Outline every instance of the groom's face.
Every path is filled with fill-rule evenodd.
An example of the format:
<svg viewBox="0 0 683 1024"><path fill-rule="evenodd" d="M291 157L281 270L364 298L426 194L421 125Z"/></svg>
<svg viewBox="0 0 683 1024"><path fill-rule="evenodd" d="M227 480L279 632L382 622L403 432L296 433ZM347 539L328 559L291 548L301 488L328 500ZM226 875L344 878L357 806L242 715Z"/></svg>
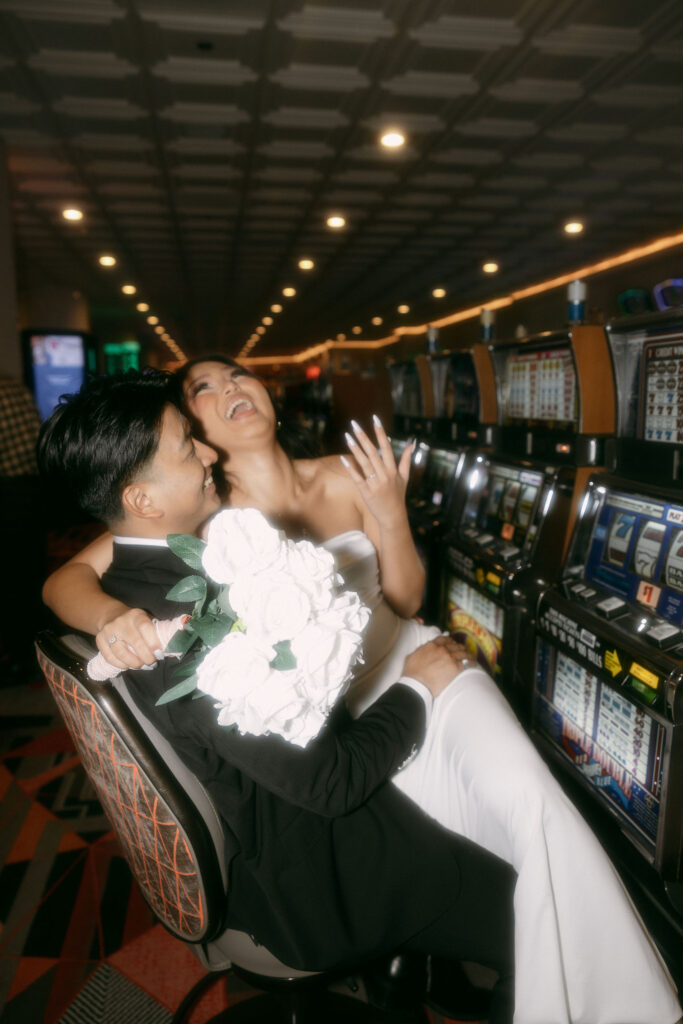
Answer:
<svg viewBox="0 0 683 1024"><path fill-rule="evenodd" d="M142 484L155 506L163 513L159 522L163 534L174 533L194 533L205 520L218 509L220 503L212 477L211 468L216 460L216 454L212 448L198 441L191 436L187 422L173 405L167 405L162 418L158 448Z"/></svg>

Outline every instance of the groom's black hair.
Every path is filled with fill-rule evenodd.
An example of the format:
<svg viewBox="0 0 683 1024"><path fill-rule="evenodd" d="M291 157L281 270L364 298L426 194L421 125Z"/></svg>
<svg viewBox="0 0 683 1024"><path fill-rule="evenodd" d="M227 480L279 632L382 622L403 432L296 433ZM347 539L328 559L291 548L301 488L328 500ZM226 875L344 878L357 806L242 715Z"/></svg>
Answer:
<svg viewBox="0 0 683 1024"><path fill-rule="evenodd" d="M54 500L65 493L91 516L108 524L117 522L123 514L121 499L124 488L135 479L157 451L163 413L169 403L175 404L170 375L159 371L131 371L127 373L93 378L77 393L62 396L57 407L41 428L37 450L39 466Z"/></svg>

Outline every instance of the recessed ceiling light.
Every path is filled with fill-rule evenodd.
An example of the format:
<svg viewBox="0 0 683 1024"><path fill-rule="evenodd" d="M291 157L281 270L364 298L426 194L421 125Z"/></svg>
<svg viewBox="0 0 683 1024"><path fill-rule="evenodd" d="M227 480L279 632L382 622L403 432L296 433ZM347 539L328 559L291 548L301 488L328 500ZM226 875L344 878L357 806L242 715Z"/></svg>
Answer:
<svg viewBox="0 0 683 1024"><path fill-rule="evenodd" d="M328 216L326 222L327 226L333 229L340 229L346 226L346 219L342 215L338 214L333 214Z"/></svg>
<svg viewBox="0 0 683 1024"><path fill-rule="evenodd" d="M273 318L269 316L264 316L262 319L262 323L267 326L269 326L273 324Z"/></svg>
<svg viewBox="0 0 683 1024"><path fill-rule="evenodd" d="M157 334L161 335L165 333L165 329L162 325L158 325L154 327L154 329Z"/></svg>
<svg viewBox="0 0 683 1024"><path fill-rule="evenodd" d="M410 307L406 304L402 304L397 307L397 312L401 314L406 314L410 312Z"/></svg>
<svg viewBox="0 0 683 1024"><path fill-rule="evenodd" d="M336 339L338 342L342 342L346 340L346 336L344 333L341 333L337 334Z"/></svg>
<svg viewBox="0 0 683 1024"><path fill-rule="evenodd" d="M362 328L357 325L352 328L352 332L354 335L358 335L362 333Z"/></svg>
<svg viewBox="0 0 683 1024"><path fill-rule="evenodd" d="M129 284L124 284L121 289L124 294L131 295L135 294L137 290L135 285Z"/></svg>
<svg viewBox="0 0 683 1024"><path fill-rule="evenodd" d="M482 269L485 273L489 274L493 274L497 272L499 268L498 263L491 261L483 264Z"/></svg>
<svg viewBox="0 0 683 1024"><path fill-rule="evenodd" d="M396 149L402 147L405 142L405 137L402 132L394 128L385 131L380 137L380 142L383 147L390 149Z"/></svg>
<svg viewBox="0 0 683 1024"><path fill-rule="evenodd" d="M288 297L292 297L296 295L296 289L291 286L287 286L282 289L283 296Z"/></svg>
<svg viewBox="0 0 683 1024"><path fill-rule="evenodd" d="M151 316L147 317L147 323L151 325L155 325L158 324L158 317L151 315Z"/></svg>
<svg viewBox="0 0 683 1024"><path fill-rule="evenodd" d="M378 326L382 324L383 322L383 318L379 316L376 316L372 318L371 322L374 326Z"/></svg>
<svg viewBox="0 0 683 1024"><path fill-rule="evenodd" d="M281 304L273 304L270 308L271 312L276 313L281 313L283 308Z"/></svg>
<svg viewBox="0 0 683 1024"><path fill-rule="evenodd" d="M149 310L149 306L146 302L141 302L136 304L136 309L141 312L148 312Z"/></svg>
<svg viewBox="0 0 683 1024"><path fill-rule="evenodd" d="M298 266L301 270L308 271L314 269L315 264L313 260L309 258L303 258L298 261Z"/></svg>
<svg viewBox="0 0 683 1024"><path fill-rule="evenodd" d="M170 336L167 332L165 332L161 334L161 336L162 340L168 343L172 342L172 340Z"/></svg>
<svg viewBox="0 0 683 1024"><path fill-rule="evenodd" d="M99 262L101 266L108 267L112 267L116 265L116 258L113 256L108 254L104 254L99 257Z"/></svg>
<svg viewBox="0 0 683 1024"><path fill-rule="evenodd" d="M261 335L265 334L266 328L263 326L258 326L256 329L256 334Z"/></svg>
<svg viewBox="0 0 683 1024"><path fill-rule="evenodd" d="M65 220L72 221L76 222L82 220L84 215L80 209L76 208L66 208L62 210L62 216Z"/></svg>
<svg viewBox="0 0 683 1024"><path fill-rule="evenodd" d="M577 234L581 233L584 229L584 223L577 221L573 221L565 223L564 228L565 233L570 234Z"/></svg>
<svg viewBox="0 0 683 1024"><path fill-rule="evenodd" d="M447 291L442 287L437 287L432 290L432 297L439 299L445 297Z"/></svg>

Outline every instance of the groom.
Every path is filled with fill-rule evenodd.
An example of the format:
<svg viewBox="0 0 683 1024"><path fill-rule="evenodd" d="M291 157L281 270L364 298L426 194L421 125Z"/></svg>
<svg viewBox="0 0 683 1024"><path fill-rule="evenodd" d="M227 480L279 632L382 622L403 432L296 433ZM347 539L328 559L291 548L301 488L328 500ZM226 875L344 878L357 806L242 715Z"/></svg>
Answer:
<svg viewBox="0 0 683 1024"><path fill-rule="evenodd" d="M422 741L432 700L454 675L454 664L447 641L425 645L407 659L404 675L355 722L340 703L317 738L302 750L275 736L245 736L218 726L212 699L187 697L158 707L156 701L171 685L176 661L163 660L151 671L129 671L127 685L138 706L157 726L209 792L224 823L229 860L229 895L225 924L247 932L289 965L312 970L352 964L403 948L485 963L501 974L489 1019L503 1024L512 1020L512 871L507 865L468 841L443 830L387 780L406 763ZM215 453L192 438L163 374L131 374L97 379L63 402L43 426L38 450L42 470L54 486L66 488L87 512L107 523L115 537L113 563L101 582L110 595L164 619L192 609L166 600L166 593L188 570L164 543L168 533L193 533L220 504L210 475Z"/></svg>

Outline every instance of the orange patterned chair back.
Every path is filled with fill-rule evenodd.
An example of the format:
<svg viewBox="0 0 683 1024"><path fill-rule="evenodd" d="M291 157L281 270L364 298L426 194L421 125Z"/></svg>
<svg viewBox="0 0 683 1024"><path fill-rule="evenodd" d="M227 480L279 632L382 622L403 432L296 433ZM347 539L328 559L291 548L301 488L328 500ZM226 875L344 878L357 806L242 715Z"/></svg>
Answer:
<svg viewBox="0 0 683 1024"><path fill-rule="evenodd" d="M222 931L226 902L224 870L210 829L177 779L177 775L159 756L156 737L153 743L119 689L111 683L92 682L85 672L86 659L75 651L79 637L59 639L50 633L41 633L35 642L39 663L84 766L142 892L157 918L171 933L189 943L205 943Z"/></svg>

